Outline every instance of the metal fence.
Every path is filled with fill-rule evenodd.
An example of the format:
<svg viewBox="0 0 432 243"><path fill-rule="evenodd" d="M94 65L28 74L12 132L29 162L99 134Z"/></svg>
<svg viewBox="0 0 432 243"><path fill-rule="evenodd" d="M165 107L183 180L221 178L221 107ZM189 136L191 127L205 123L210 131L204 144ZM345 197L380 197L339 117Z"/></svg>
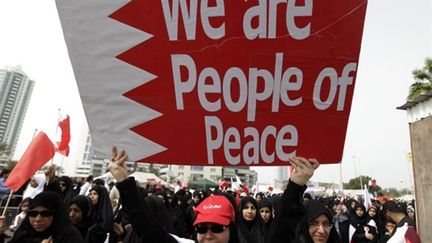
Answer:
<svg viewBox="0 0 432 243"><path fill-rule="evenodd" d="M15 217L18 213L19 209L19 205L22 200L22 196L20 195L12 195L11 199L7 208L6 209L5 215L6 219L5 224L5 228L8 229L8 228L12 223ZM8 199L8 195L4 195L0 200L0 212L2 215L4 210Z"/></svg>

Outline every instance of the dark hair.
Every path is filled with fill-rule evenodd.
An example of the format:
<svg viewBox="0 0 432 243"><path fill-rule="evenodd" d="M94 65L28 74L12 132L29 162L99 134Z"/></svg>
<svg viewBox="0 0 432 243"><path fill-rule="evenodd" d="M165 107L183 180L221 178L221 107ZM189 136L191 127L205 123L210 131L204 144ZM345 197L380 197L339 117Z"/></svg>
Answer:
<svg viewBox="0 0 432 243"><path fill-rule="evenodd" d="M404 213L404 212L395 201L388 201L383 204L382 209L383 214L387 213L386 212L386 211L398 213Z"/></svg>
<svg viewBox="0 0 432 243"><path fill-rule="evenodd" d="M258 211L258 206L256 201L253 197L247 196L241 199L239 207L238 206L241 219L244 221L245 219L243 218L242 211L246 205L247 203L251 203ZM257 214L253 221L255 221L256 220L258 215Z"/></svg>
<svg viewBox="0 0 432 243"><path fill-rule="evenodd" d="M92 205L90 199L86 196L82 195L78 195L72 199L68 206L70 207L73 203L74 204L81 210L82 214L82 221L86 221L86 220L90 219L92 212Z"/></svg>
<svg viewBox="0 0 432 243"><path fill-rule="evenodd" d="M93 184L101 186L105 186L105 181L102 179L98 178L99 179L95 179L93 182Z"/></svg>
<svg viewBox="0 0 432 243"><path fill-rule="evenodd" d="M29 204L29 208L30 207L32 199L30 197L26 197L28 198L24 198L19 204L18 207L18 211L21 212L21 207L22 207L24 203L28 203Z"/></svg>

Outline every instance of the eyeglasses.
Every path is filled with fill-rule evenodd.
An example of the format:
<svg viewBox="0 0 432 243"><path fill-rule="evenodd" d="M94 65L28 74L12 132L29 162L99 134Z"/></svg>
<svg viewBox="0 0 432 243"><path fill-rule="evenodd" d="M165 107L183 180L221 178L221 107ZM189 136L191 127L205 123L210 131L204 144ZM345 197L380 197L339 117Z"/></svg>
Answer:
<svg viewBox="0 0 432 243"><path fill-rule="evenodd" d="M200 234L205 234L209 230L214 233L220 233L226 230L227 226L219 225L213 225L210 227L208 227L204 225L199 225L197 226L196 227L196 232Z"/></svg>
<svg viewBox="0 0 432 243"><path fill-rule="evenodd" d="M59 183L59 186L64 187L66 187L66 184L64 183Z"/></svg>
<svg viewBox="0 0 432 243"><path fill-rule="evenodd" d="M54 212L46 210L47 211L41 211L31 210L27 212L27 215L30 217L37 217L39 215L43 217L47 217L55 215L54 214Z"/></svg>
<svg viewBox="0 0 432 243"><path fill-rule="evenodd" d="M324 228L322 229L327 229L327 230L332 228L333 226L334 225L329 222L325 222L319 223L321 222L314 221L309 224L309 227L313 229L318 229L320 227Z"/></svg>

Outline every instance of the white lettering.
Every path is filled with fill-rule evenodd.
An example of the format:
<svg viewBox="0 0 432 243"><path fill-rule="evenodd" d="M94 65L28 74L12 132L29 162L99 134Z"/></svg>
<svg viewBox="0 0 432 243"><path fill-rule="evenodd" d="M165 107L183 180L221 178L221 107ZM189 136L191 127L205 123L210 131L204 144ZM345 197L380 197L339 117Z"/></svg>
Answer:
<svg viewBox="0 0 432 243"><path fill-rule="evenodd" d="M189 10L187 5L186 0L173 0L172 2L173 8L170 12L170 7L169 0L162 0L162 5L164 16L169 38L172 41L178 40L178 35L179 5L180 3L180 11L181 11L187 40L196 40L197 5L197 0L190 0L190 6Z"/></svg>
<svg viewBox="0 0 432 243"><path fill-rule="evenodd" d="M221 147L223 141L222 137L223 129L222 124L218 118L216 117L210 117L206 116L205 119L206 142L207 146L207 152L208 164L214 164L213 151ZM213 127L216 131L216 136L213 140L212 135L212 129Z"/></svg>
<svg viewBox="0 0 432 243"><path fill-rule="evenodd" d="M198 1L196 0L172 0L172 9L169 2L171 0L161 0L164 17L169 40L174 41L178 41L179 15L179 10L180 10L183 21L184 28L186 36L186 40L195 40L196 38L197 21ZM216 6L212 7L208 7L208 0L201 0L200 11L202 26L205 34L212 39L221 39L225 34L225 24L223 23L217 27L213 27L210 23L210 17L220 17L225 15L224 6L224 0L216 0Z"/></svg>
<svg viewBox="0 0 432 243"><path fill-rule="evenodd" d="M344 68L342 75L338 80L338 85L340 86L339 91L338 101L337 108L338 111L342 111L344 108L346 94L347 88L348 85L352 85L353 79L353 77L349 77L350 73L356 70L357 64L355 63L348 63Z"/></svg>
<svg viewBox="0 0 432 243"><path fill-rule="evenodd" d="M252 40L256 38L257 37L262 38L266 38L266 21L267 17L266 15L267 3L266 5L267 0L259 0L259 4L256 6L252 7L246 11L246 12L243 19L243 28L245 36L247 39ZM254 18L258 18L258 25L256 28L252 27L252 21Z"/></svg>
<svg viewBox="0 0 432 243"><path fill-rule="evenodd" d="M240 163L240 155L233 156L230 151L231 150L236 149L240 149L240 135L237 129L231 127L227 130L225 135L224 138L224 152L227 162L231 164L232 165L236 165ZM230 139L233 138L233 141Z"/></svg>
<svg viewBox="0 0 432 243"><path fill-rule="evenodd" d="M264 163L269 164L275 162L276 158L282 161L288 161L288 159L296 154L296 147L298 144L298 133L296 128L292 125L285 125L278 132L276 127L271 125L265 127L260 137L258 130L253 127L246 127L242 135L236 127L229 127L225 133L222 123L219 118L212 116L205 116L205 122L206 140L208 164L214 164L214 153L219 150L223 149L225 157L224 161L226 161L231 165L238 165L243 160L246 165L259 164L259 158L261 157ZM275 139L274 148L268 145L271 137ZM288 152L284 151L287 149L291 150Z"/></svg>
<svg viewBox="0 0 432 243"><path fill-rule="evenodd" d="M328 67L322 70L317 78L315 82L313 94L313 102L315 107L320 110L325 110L329 108L333 104L336 94L339 90L337 105L337 110L341 112L344 108L347 89L347 85L352 85L353 77L350 76L351 72L356 71L357 63L347 63L342 72L342 76L338 78L338 75L335 69ZM331 80L330 81L330 86L326 100L321 100L322 86L323 82L327 79Z"/></svg>
<svg viewBox="0 0 432 243"><path fill-rule="evenodd" d="M278 5L284 3L286 4L285 20L286 29L289 36L296 40L302 40L310 36L311 24L309 20L303 27L299 27L296 21L296 17L311 17L313 10L313 0L304 0L304 6L298 6L296 4L297 0L274 0L270 1L266 0L259 0L257 5L248 9L244 15L243 20L243 32L246 38L250 40L258 38L262 39L264 38L275 39L278 35L277 31L278 17ZM279 33L279 36L285 36L287 33ZM252 22L257 22L256 26L253 26ZM252 21L257 18L257 21Z"/></svg>
<svg viewBox="0 0 432 243"><path fill-rule="evenodd" d="M178 110L184 110L183 97L183 93L188 93L192 91L196 84L196 67L194 62L192 58L188 55L177 54L179 55L171 55L172 63L172 69L176 101L176 106ZM181 74L180 70L182 66L186 68L190 77L185 81L181 81Z"/></svg>
<svg viewBox="0 0 432 243"><path fill-rule="evenodd" d="M209 20L210 17L218 17L223 16L225 15L224 8L224 0L217 0L216 2L216 6L214 7L209 7L208 4L208 0L201 0L201 19L203 26L204 31L210 39L219 39L225 36L225 24L223 23L218 27L212 27Z"/></svg>
<svg viewBox="0 0 432 243"><path fill-rule="evenodd" d="M214 68L205 68L200 74L198 80L198 94L199 100L203 108L207 110L212 112L215 111L220 110L221 106L221 104L220 99L218 99L214 102L210 102L206 97L207 92L208 93L221 93L221 83L220 78L217 72ZM213 82L210 84L206 83L207 78L210 78Z"/></svg>
<svg viewBox="0 0 432 243"><path fill-rule="evenodd" d="M289 0L288 3L286 17L286 23L288 32L292 37L293 38L297 40L302 40L310 36L310 30L311 24L309 23L305 26L302 28L300 28L296 25L295 20L296 17L308 17L312 16L312 9L313 1L311 0L304 0L305 5L303 6L296 6L295 4L296 0Z"/></svg>

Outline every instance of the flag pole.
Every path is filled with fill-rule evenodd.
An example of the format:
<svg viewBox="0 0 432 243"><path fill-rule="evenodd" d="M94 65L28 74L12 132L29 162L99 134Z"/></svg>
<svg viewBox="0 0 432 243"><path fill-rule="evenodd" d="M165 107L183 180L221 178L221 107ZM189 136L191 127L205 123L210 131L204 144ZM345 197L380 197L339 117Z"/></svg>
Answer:
<svg viewBox="0 0 432 243"><path fill-rule="evenodd" d="M60 107L59 109L58 107L58 114L57 119L56 128L54 136L54 139L56 139L57 139L58 129L59 126L58 125L60 121L61 111ZM51 158L50 165L51 167L53 164L54 159L55 155ZM57 140L55 140L53 140L55 141Z"/></svg>
<svg viewBox="0 0 432 243"><path fill-rule="evenodd" d="M6 211L8 207L9 203L13 193L13 189L12 191L11 189L8 197L8 199L2 213L2 217L4 217L6 213Z"/></svg>

